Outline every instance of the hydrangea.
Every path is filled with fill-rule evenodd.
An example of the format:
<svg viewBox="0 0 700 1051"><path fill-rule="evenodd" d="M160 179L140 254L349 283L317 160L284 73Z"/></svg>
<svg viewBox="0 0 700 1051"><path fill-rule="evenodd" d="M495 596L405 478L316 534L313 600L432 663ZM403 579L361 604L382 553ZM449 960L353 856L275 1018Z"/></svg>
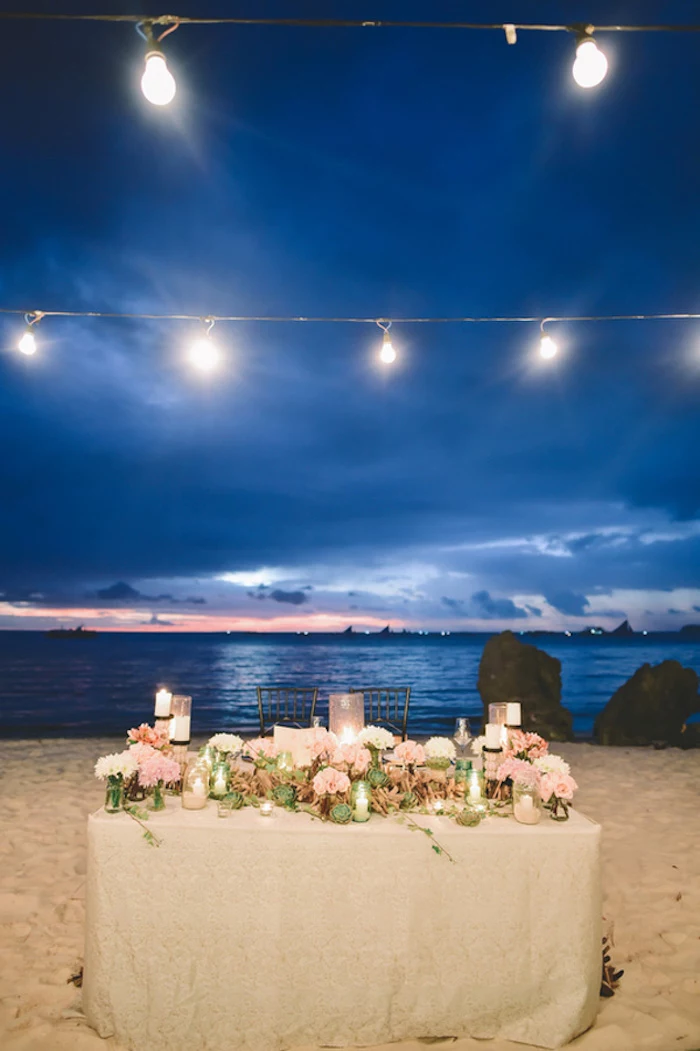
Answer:
<svg viewBox="0 0 700 1051"><path fill-rule="evenodd" d="M98 759L95 765L95 776L99 779L104 780L110 777L120 777L127 779L137 772L137 759L130 748L120 753L108 754Z"/></svg>
<svg viewBox="0 0 700 1051"><path fill-rule="evenodd" d="M244 743L241 737L237 735L229 733L217 733L209 739L208 744L220 752L228 754L235 754L242 751Z"/></svg>
<svg viewBox="0 0 700 1051"><path fill-rule="evenodd" d="M158 751L152 749L152 754L144 757L138 764L138 782L143 787L153 787L160 782L168 783L180 780L181 772L179 763L175 760L169 758Z"/></svg>
<svg viewBox="0 0 700 1051"><path fill-rule="evenodd" d="M535 787L539 784L540 778L540 772L535 765L526 760L520 759L513 757L508 757L502 762L498 768L498 780L503 781L510 778L514 784L518 784L530 787Z"/></svg>
<svg viewBox="0 0 700 1051"><path fill-rule="evenodd" d="M448 737L431 737L427 742L424 748L426 758L430 760L436 760L444 759L451 760L455 758L456 754L456 749L454 744Z"/></svg>
<svg viewBox="0 0 700 1051"><path fill-rule="evenodd" d="M570 775L570 765L559 756L550 754L535 759L534 764L542 774L566 775Z"/></svg>
<svg viewBox="0 0 700 1051"><path fill-rule="evenodd" d="M363 728L358 735L358 742L364 745L379 751L382 750L392 748L394 744L394 735L389 731L384 728L370 725Z"/></svg>

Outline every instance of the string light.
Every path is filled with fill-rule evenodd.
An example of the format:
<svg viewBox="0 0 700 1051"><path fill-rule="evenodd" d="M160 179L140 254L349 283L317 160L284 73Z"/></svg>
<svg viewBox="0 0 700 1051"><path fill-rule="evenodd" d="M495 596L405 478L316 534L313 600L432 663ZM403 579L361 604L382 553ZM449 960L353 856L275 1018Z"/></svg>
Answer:
<svg viewBox="0 0 700 1051"><path fill-rule="evenodd" d="M204 335L200 336L191 344L188 354L189 363L202 372L210 372L215 370L220 363L221 357L219 349L211 338L211 331L215 323L212 318L201 319L206 326Z"/></svg>
<svg viewBox="0 0 700 1051"><path fill-rule="evenodd" d="M606 76L608 65L607 59L604 53L600 51L592 35L593 27L588 26L584 31L578 34L578 41L576 49L576 56L572 69L573 78L580 87L587 89L599 85Z"/></svg>
<svg viewBox="0 0 700 1051"><path fill-rule="evenodd" d="M26 356L30 356L36 354L36 341L34 327L39 321L43 315L39 311L32 314L28 312L25 316L26 326L24 331L17 344L17 349Z"/></svg>
<svg viewBox="0 0 700 1051"><path fill-rule="evenodd" d="M540 322L540 354L543 359L551 359L556 356L558 350L558 346L552 337L545 332L545 319Z"/></svg>
<svg viewBox="0 0 700 1051"><path fill-rule="evenodd" d="M395 362L397 356L389 330L391 326L391 321L384 323L377 321L378 326L383 330L383 339L379 357L383 364L391 364Z"/></svg>
<svg viewBox="0 0 700 1051"><path fill-rule="evenodd" d="M168 105L173 99L176 93L176 82L169 70L160 43L166 35L176 29L179 23L175 23L156 39L153 34L153 23L149 21L137 24L136 29L146 42L148 46L145 58L145 68L141 80L141 90L147 100L152 104L158 106Z"/></svg>

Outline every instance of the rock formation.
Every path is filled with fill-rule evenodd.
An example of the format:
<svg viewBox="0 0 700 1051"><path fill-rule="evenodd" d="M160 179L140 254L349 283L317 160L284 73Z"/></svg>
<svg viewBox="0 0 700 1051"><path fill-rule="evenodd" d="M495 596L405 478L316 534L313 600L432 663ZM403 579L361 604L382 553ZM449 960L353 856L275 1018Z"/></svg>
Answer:
<svg viewBox="0 0 700 1051"><path fill-rule="evenodd" d="M485 646L479 668L478 687L484 706L484 722L488 721L488 705L492 703L519 700L522 706L522 725L525 730L536 732L549 740L560 741L573 739L571 712L561 706L561 662L534 646L522 643L510 630L489 638Z"/></svg>
<svg viewBox="0 0 700 1051"><path fill-rule="evenodd" d="M594 731L597 742L607 745L689 744L691 735L684 741L684 726L688 716L700 710L700 699L698 695L698 676L694 670L682 666L677 660L667 660L654 666L647 663L638 669L630 679L619 688L596 719Z"/></svg>

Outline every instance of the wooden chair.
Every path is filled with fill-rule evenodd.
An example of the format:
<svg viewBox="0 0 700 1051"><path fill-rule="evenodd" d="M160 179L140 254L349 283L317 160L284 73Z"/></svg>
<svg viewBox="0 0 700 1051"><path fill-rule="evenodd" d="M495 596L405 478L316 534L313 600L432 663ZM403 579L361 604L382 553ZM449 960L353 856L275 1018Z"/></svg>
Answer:
<svg viewBox="0 0 700 1051"><path fill-rule="evenodd" d="M283 724L304 727L311 726L316 706L318 694L318 687L265 687L257 686L257 694L261 735L263 735L276 724Z"/></svg>
<svg viewBox="0 0 700 1051"><path fill-rule="evenodd" d="M401 735L402 740L406 740L407 734L407 724L410 699L411 687L399 688L374 688L352 689L351 692L364 694L365 720L367 724L376 725L381 725L397 734Z"/></svg>

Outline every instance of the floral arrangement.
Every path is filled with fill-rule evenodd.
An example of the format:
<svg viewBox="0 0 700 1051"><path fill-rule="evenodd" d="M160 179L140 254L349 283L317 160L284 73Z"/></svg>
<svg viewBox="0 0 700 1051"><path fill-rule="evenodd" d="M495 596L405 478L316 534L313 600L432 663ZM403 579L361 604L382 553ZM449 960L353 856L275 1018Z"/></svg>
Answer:
<svg viewBox="0 0 700 1051"><path fill-rule="evenodd" d="M443 737L431 737L427 742L424 748L427 766L432 769L444 771L449 768L456 755L456 749L454 744L449 738Z"/></svg>
<svg viewBox="0 0 700 1051"><path fill-rule="evenodd" d="M504 750L504 758L498 769L498 781L502 784L507 783L524 785L538 790L541 799L554 820L566 820L573 796L578 787L570 772L570 765L559 756L548 753L548 742L538 735L517 730L510 730L508 745Z"/></svg>
<svg viewBox="0 0 700 1051"><path fill-rule="evenodd" d="M209 738L208 745L224 756L235 755L242 753L244 745L243 739L237 735L229 733L218 733Z"/></svg>
<svg viewBox="0 0 700 1051"><path fill-rule="evenodd" d="M143 722L139 727L130 729L127 738L127 745L131 746L135 744L144 744L158 750L162 750L169 747L170 742L166 731L156 729Z"/></svg>
<svg viewBox="0 0 700 1051"><path fill-rule="evenodd" d="M98 759L95 765L95 776L101 780L118 779L122 781L129 778L137 772L138 766L136 756L128 749L120 753L108 754Z"/></svg>

